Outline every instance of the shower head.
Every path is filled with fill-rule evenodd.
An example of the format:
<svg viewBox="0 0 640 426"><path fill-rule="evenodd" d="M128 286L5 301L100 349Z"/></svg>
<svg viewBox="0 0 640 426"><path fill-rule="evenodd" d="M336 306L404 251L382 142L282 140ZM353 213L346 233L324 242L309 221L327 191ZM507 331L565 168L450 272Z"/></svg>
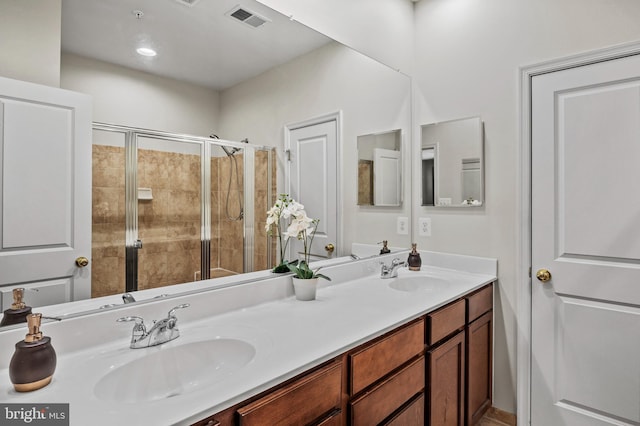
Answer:
<svg viewBox="0 0 640 426"><path fill-rule="evenodd" d="M235 147L231 147L221 146L221 147L227 155L228 156L233 156L236 152L240 150L240 148Z"/></svg>
<svg viewBox="0 0 640 426"><path fill-rule="evenodd" d="M241 150L241 148L235 147L229 147L221 145L220 146L226 154L226 155L230 157L234 155L237 152ZM212 134L209 137L213 139L219 139L218 135ZM249 142L248 138L246 138L240 141L243 143L249 143Z"/></svg>

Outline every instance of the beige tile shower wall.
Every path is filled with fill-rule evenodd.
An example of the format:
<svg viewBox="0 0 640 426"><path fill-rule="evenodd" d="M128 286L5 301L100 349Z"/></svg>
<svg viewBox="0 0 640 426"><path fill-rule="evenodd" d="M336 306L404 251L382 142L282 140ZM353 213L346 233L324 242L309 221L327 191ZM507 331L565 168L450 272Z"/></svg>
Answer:
<svg viewBox="0 0 640 426"><path fill-rule="evenodd" d="M227 156L215 157L211 159L212 213L211 226L212 230L211 249L211 259L212 277L224 276L234 273L242 273L244 266L244 221L229 219L238 217L239 211L238 197L245 198L243 189L244 179L243 154L234 154L238 167L237 176L234 161ZM269 152L265 151L257 151L255 159L254 202L255 215L254 222L255 231L254 246L254 270L261 270L269 268L267 251L271 250L273 259L275 260L277 247L275 241L269 241L264 228L266 221L266 212L268 208L267 191L270 184L272 195L276 190L276 164L272 161L272 178L270 183L267 179L268 158ZM227 196L230 174L232 178L227 209Z"/></svg>
<svg viewBox="0 0 640 426"><path fill-rule="evenodd" d="M255 157L256 166L254 187L255 191L254 198L255 217L254 222L255 235L254 240L254 270L261 270L268 269L271 265L268 264L268 251L271 250L271 256L272 262L276 262L276 243L275 239L269 239L265 230L266 220L266 213L269 208L267 196L270 188L271 194L275 194L276 188L276 178L275 161L272 162L271 181L267 181L268 163L269 154L275 156L275 148L270 151L257 151Z"/></svg>
<svg viewBox="0 0 640 426"><path fill-rule="evenodd" d="M217 259L212 256L211 269L220 268L231 272L242 273L244 266L244 220L232 220L239 216L240 211L239 200L243 201L244 169L244 156L239 152L234 154L235 162L228 156L219 157L212 159L212 181L214 178L213 168L217 170L217 181L215 185L216 191L212 182L212 227L218 226L218 237ZM228 185L231 176L231 186ZM227 204L227 192L229 195ZM213 161L218 163L214 166Z"/></svg>
<svg viewBox="0 0 640 426"><path fill-rule="evenodd" d="M200 271L200 249L201 197L200 192L201 172L200 155L176 153L139 149L138 154L138 186L152 188L153 200L138 200L138 218L139 236L143 243L143 248L139 251L138 272L138 289L146 289L193 281L196 271Z"/></svg>
<svg viewBox="0 0 640 426"><path fill-rule="evenodd" d="M93 145L92 164L93 185L92 198L92 297L97 297L125 292L125 224L124 149L118 147L98 145Z"/></svg>
<svg viewBox="0 0 640 426"><path fill-rule="evenodd" d="M369 160L359 160L358 165L358 205L373 205L373 162Z"/></svg>

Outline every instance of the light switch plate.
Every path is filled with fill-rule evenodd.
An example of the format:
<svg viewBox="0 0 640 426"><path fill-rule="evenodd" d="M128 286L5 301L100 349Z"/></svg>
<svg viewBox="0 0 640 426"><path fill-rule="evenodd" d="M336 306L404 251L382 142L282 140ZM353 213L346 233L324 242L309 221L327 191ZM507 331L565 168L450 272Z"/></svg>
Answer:
<svg viewBox="0 0 640 426"><path fill-rule="evenodd" d="M431 236L431 218L424 217L420 217L418 221L418 230L419 236L422 236L427 237Z"/></svg>
<svg viewBox="0 0 640 426"><path fill-rule="evenodd" d="M398 217L397 220L397 234L402 235L408 235L408 217Z"/></svg>

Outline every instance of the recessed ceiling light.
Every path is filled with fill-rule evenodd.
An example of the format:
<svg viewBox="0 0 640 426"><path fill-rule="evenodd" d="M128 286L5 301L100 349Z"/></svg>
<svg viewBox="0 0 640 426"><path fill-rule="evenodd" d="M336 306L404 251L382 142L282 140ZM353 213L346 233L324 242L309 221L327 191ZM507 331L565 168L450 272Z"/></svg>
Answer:
<svg viewBox="0 0 640 426"><path fill-rule="evenodd" d="M142 56L153 57L157 55L157 52L154 50L150 48L142 47L136 49L136 52Z"/></svg>

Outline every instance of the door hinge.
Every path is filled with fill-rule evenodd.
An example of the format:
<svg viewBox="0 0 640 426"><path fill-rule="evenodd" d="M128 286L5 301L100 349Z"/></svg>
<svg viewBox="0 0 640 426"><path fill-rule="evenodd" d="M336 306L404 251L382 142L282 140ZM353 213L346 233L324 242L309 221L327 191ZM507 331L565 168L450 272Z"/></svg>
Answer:
<svg viewBox="0 0 640 426"><path fill-rule="evenodd" d="M291 161L291 150L289 149L287 149L283 152L285 153L286 161L292 162Z"/></svg>
<svg viewBox="0 0 640 426"><path fill-rule="evenodd" d="M532 267L530 266L528 270L528 275L530 279L532 276Z"/></svg>

